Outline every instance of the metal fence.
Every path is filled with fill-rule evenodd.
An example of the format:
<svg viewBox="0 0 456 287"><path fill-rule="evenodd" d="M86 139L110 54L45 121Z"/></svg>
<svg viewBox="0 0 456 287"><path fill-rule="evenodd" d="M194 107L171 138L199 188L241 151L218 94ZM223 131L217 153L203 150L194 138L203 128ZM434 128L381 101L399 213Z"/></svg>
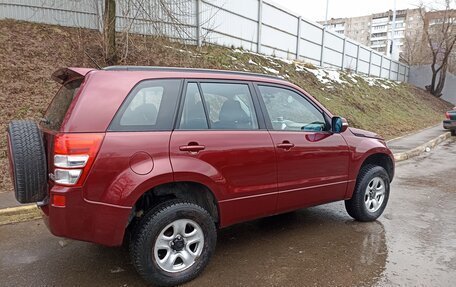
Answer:
<svg viewBox="0 0 456 287"><path fill-rule="evenodd" d="M172 11L172 16L155 0L117 0L117 31L128 29L131 33L147 34L160 34L189 43L200 45L207 43L238 47L251 51L289 59L298 59L320 66L347 69L372 76L401 81L408 81L409 66L393 60L371 49L341 35L325 30L321 25L308 21L268 0L186 0L166 1ZM0 19L6 18L66 26L99 29L101 25L101 16L104 0L0 0Z"/></svg>

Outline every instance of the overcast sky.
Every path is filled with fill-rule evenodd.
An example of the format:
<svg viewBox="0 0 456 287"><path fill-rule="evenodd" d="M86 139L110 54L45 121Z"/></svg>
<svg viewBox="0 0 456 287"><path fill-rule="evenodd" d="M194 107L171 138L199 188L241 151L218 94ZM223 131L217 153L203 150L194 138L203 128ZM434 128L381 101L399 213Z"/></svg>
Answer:
<svg viewBox="0 0 456 287"><path fill-rule="evenodd" d="M329 7L328 18L350 17L368 15L374 13L382 12L393 9L394 0L329 0ZM325 18L326 0L273 0L278 4L300 15L309 20L318 21L323 21ZM397 9L415 8L420 2L420 0L397 0Z"/></svg>

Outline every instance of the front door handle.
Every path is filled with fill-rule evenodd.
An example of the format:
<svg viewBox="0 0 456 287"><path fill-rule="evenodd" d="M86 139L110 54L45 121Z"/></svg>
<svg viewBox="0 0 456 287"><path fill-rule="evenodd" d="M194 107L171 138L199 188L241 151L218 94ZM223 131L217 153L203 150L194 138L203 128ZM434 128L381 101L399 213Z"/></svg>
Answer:
<svg viewBox="0 0 456 287"><path fill-rule="evenodd" d="M188 145L182 146L179 147L180 151L195 152L195 153L205 149L205 147L204 145L200 145L196 143L189 143Z"/></svg>
<svg viewBox="0 0 456 287"><path fill-rule="evenodd" d="M295 146L294 144L289 142L290 141L283 141L282 143L278 144L277 145L278 148L282 148L283 149L288 150L294 147Z"/></svg>

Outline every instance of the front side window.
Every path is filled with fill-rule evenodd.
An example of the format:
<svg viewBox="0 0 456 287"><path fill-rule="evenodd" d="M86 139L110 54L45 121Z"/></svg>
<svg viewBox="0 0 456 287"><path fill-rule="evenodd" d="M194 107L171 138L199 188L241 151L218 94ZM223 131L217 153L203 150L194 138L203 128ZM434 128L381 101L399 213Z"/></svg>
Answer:
<svg viewBox="0 0 456 287"><path fill-rule="evenodd" d="M326 122L323 113L301 95L296 92L283 88L268 86L258 86L268 114L273 130L309 131L322 131L326 130Z"/></svg>
<svg viewBox="0 0 456 287"><path fill-rule="evenodd" d="M209 119L209 124L211 129L232 130L247 130L258 129L258 123L249 87L247 84L227 83L201 83L201 87L206 108Z"/></svg>
<svg viewBox="0 0 456 287"><path fill-rule="evenodd" d="M141 83L133 89L120 109L114 119L109 130L130 131L143 131L166 130L172 130L172 125L173 117L179 94L180 80L164 79L166 80L149 80Z"/></svg>

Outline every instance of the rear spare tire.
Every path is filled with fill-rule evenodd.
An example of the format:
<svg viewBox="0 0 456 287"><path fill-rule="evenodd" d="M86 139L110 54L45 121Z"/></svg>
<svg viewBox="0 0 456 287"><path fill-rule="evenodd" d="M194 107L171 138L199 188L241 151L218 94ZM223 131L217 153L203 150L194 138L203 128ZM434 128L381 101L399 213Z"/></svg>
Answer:
<svg viewBox="0 0 456 287"><path fill-rule="evenodd" d="M8 144L8 154L10 162L11 174L15 192L15 198L21 203L32 203L44 200L47 194L47 169L46 158L42 134L37 125L34 121L24 120L13 121L9 124L7 132Z"/></svg>

